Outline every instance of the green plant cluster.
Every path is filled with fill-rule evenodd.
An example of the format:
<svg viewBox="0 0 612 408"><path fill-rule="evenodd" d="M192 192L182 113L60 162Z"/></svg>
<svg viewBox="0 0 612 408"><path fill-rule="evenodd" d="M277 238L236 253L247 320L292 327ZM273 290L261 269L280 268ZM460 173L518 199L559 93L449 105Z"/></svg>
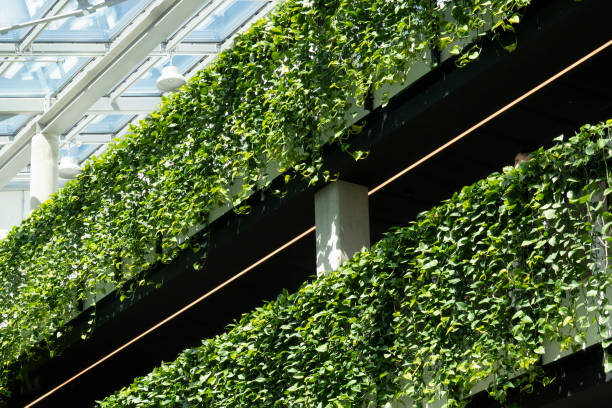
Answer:
<svg viewBox="0 0 612 408"><path fill-rule="evenodd" d="M289 178L301 174L316 183L320 175L322 146L329 141L343 143L351 132L346 113L380 86L404 78L411 65L424 59L429 49L449 48L456 55L458 41L484 33L486 24L510 30L520 11L530 0L464 0L437 2L426 0L285 0L266 18L257 22L212 64L189 81L188 85L163 100L163 105L147 119L131 129L131 133L112 144L107 153L86 165L77 180L68 184L0 242L0 394L8 394L7 380L14 377L15 362L40 347L52 347L69 329L68 324L80 310L80 304L110 285L128 294L132 286L145 284L144 272L160 262L168 262L189 246L188 232L206 225L210 210L228 203L238 207L250 191L270 185L270 162Z"/></svg>
<svg viewBox="0 0 612 408"><path fill-rule="evenodd" d="M579 134L549 150L533 152L531 161L516 168L508 168L465 188L406 227L395 229L368 251L364 251L332 273L305 285L295 294L282 293L276 300L246 315L226 332L182 353L175 362L166 363L98 404L104 408L161 407L351 407L382 406L396 399L421 403L434 400L444 401L447 407L464 407L469 400L468 392L480 382L490 380L488 392L502 402L510 388L530 389L536 381L550 382L541 372L540 360L546 340L560 342L563 348L582 345L589 327L604 339L609 338L608 320L612 306L604 295L612 280L607 250L612 217L605 200L611 192L612 175L606 165L612 156L612 119L606 124L583 127ZM512 373L523 373L521 378L512 378Z"/></svg>

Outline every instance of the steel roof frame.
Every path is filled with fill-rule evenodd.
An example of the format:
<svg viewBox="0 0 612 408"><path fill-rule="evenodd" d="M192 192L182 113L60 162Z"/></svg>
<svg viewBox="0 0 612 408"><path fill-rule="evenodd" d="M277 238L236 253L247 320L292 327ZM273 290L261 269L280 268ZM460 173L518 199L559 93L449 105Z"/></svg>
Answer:
<svg viewBox="0 0 612 408"><path fill-rule="evenodd" d="M99 156L105 152L108 147L108 143L114 138L123 136L129 132L129 122L118 132L114 134L90 134L80 135L74 131L74 135L79 137L79 141L84 144L103 144L100 148L93 152L92 155ZM30 181L30 173L18 173L5 188L8 190L21 190L28 189ZM82 130L89 123L85 117L83 123L79 122L79 126ZM146 118L146 114L136 116L132 123ZM61 143L61 147L68 143L68 134ZM60 178L60 186L66 181ZM2 141L2 137L0 137L0 142ZM94 115L91 119L95 118Z"/></svg>
<svg viewBox="0 0 612 408"><path fill-rule="evenodd" d="M61 19L72 17L82 16L94 13L97 9L106 8L128 0L106 0L102 3L94 4L89 4L87 0L78 0L78 8L60 15L59 13L63 8L63 6L59 8L56 12L48 12L41 18L4 27L0 27L0 34L8 33L13 30L30 27L37 27L42 25L46 26L49 23ZM42 31L43 27L38 33ZM33 34L36 36L39 34Z"/></svg>
<svg viewBox="0 0 612 408"><path fill-rule="evenodd" d="M20 43L0 43L0 57L79 56L92 56L92 60L56 95L43 98L0 98L0 113L36 115L12 138L12 143L0 150L0 189L4 186L30 162L30 140L38 132L49 134L63 134L68 130L72 138L78 138L78 125L98 114L132 114L137 115L132 122L140 121L158 107L162 99L156 96L121 97L124 91L164 57L170 55L203 55L202 59L184 74L189 78L212 62L216 54L230 46L237 34L244 31L256 20L268 13L276 4L275 0L267 2L223 41L219 43L184 43L185 38L215 11L230 0L212 0L203 5L196 0L154 0L132 23L110 43L35 43L36 39L47 25L35 26ZM58 0L45 15L50 17L60 12L70 0ZM3 68L10 66L10 62L0 63L0 75ZM127 124L116 136L123 134L130 128ZM96 138L106 143L110 136Z"/></svg>
<svg viewBox="0 0 612 408"><path fill-rule="evenodd" d="M86 115L71 129L69 131L65 136L61 138L60 149L64 146L72 143L74 139L78 136L81 131L85 129L88 125L92 123L96 116L94 115Z"/></svg>
<svg viewBox="0 0 612 408"><path fill-rule="evenodd" d="M119 97L114 99L112 97L102 97L95 102L82 114L134 114L151 113L161 102L161 97L157 96L135 96ZM25 115L42 115L46 110L48 99L40 97L18 97L16 98L0 98L0 113L4 114Z"/></svg>
<svg viewBox="0 0 612 408"><path fill-rule="evenodd" d="M12 55L5 55L5 57L18 56L31 46L42 32L48 26L49 22L44 22L32 27L30 30L19 43L2 44L13 48L13 52ZM71 0L58 0L49 8L44 17L52 17L57 15ZM11 66L11 62L4 61L0 65L0 76Z"/></svg>
<svg viewBox="0 0 612 408"><path fill-rule="evenodd" d="M127 76L139 64L153 52L174 52L173 48L177 48L190 32L222 5L227 0L213 0L203 6L198 0L154 0L115 40L108 44L104 44L106 51L104 55L96 57L80 72L52 99L44 98L35 102L37 108L30 108L38 113L42 104L42 112L31 120L15 137L13 143L0 150L0 187L7 183L30 162L30 140L38 132L50 134L62 134L92 108L95 113L144 113L143 102L154 109L150 104L158 101L138 99L125 99L113 94L114 100L103 96L115 86L119 79ZM11 98L10 102L14 104L18 98ZM36 37L30 37L28 41L33 41ZM26 101L18 102L22 106ZM62 10L58 6L55 11ZM171 34L172 38L166 42Z"/></svg>
<svg viewBox="0 0 612 408"><path fill-rule="evenodd" d="M53 57L82 56L89 57L104 56L108 51L111 43L104 42L80 43L56 42L52 43L35 43L24 49L20 47L19 43L0 43L0 58L29 57ZM173 46L172 53L175 55L214 55L218 53L219 47L218 43L183 42ZM167 45L160 44L153 48L149 54L152 56L167 56L169 53Z"/></svg>

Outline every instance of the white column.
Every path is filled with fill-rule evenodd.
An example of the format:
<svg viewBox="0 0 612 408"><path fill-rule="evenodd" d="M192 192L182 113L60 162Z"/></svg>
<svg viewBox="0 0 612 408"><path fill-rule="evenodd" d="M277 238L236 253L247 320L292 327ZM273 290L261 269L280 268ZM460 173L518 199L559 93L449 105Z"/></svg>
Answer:
<svg viewBox="0 0 612 408"><path fill-rule="evenodd" d="M31 145L31 162L30 185L30 209L34 210L52 194L57 190L58 180L58 167L59 135L46 135L39 133L32 138Z"/></svg>
<svg viewBox="0 0 612 408"><path fill-rule="evenodd" d="M342 262L350 258L364 247L369 248L370 244L368 197L366 187L342 181L337 181L330 184L315 194L315 213L317 257L316 257L318 275L337 269Z"/></svg>

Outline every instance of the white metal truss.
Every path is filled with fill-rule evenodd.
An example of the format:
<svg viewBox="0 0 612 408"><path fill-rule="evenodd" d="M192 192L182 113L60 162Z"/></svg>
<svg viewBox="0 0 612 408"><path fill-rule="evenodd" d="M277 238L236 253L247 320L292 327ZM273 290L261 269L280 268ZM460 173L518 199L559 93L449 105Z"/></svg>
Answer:
<svg viewBox="0 0 612 408"><path fill-rule="evenodd" d="M90 118L86 117L67 134L61 143L62 147L67 145L69 138L73 143L88 144L100 144L101 146L91 154L94 155L99 156L107 150L109 142L114 138L125 136L129 131L129 123L124 126L120 131L115 134L79 134L77 128L80 130L84 129L96 116L91 116ZM11 181L7 190L26 190L29 188L30 180L30 173L18 173ZM138 116L131 122L133 123L144 119L149 115L143 114ZM63 186L64 182L60 178L60 186ZM2 143L3 137L0 137L0 146Z"/></svg>
<svg viewBox="0 0 612 408"><path fill-rule="evenodd" d="M18 44L13 44L9 43L4 45L13 48L12 54L9 53L5 55L0 54L0 56L7 57L17 57L30 47L43 30L48 26L48 22L34 26ZM45 16L50 17L57 15L69 2L71 0L57 0L53 6L48 10ZM0 64L0 76L11 66L11 62L5 61Z"/></svg>
<svg viewBox="0 0 612 408"><path fill-rule="evenodd" d="M109 50L109 43L43 43L34 43L23 49L20 46L13 43L0 43L0 58L58 57L79 56L88 57L105 56ZM217 43L206 43L185 42L173 45L172 52L175 55L214 55L218 53L219 47ZM157 44L148 54L152 56L165 56L169 55L169 47L165 44Z"/></svg>
<svg viewBox="0 0 612 408"><path fill-rule="evenodd" d="M18 133L13 143L0 151L0 185L4 185L30 161L30 139L39 131L55 134L60 134L75 122L101 97L114 85L118 78L124 77L132 68L146 57L150 51L162 42L199 9L200 5L197 0L156 0L111 44L110 48L104 56L95 58L61 93L48 110Z"/></svg>
<svg viewBox="0 0 612 408"><path fill-rule="evenodd" d="M113 100L112 97L101 97L83 113L92 114L137 114L150 113L156 109L161 102L161 97L157 96L137 96L119 97ZM37 115L45 113L48 102L47 98L26 98L0 98L0 113L4 114L25 115Z"/></svg>
<svg viewBox="0 0 612 408"><path fill-rule="evenodd" d="M57 94L42 98L0 98L0 114L15 114L36 115L14 136L0 138L0 162L0 188L5 185L30 162L30 140L36 133L61 134L68 133L64 140L77 139L83 143L105 144L114 136L119 136L127 131L128 125L117 134L85 135L79 133L98 115L109 114L125 114L138 115L132 122L140 121L159 106L161 98L157 96L121 96L124 92L154 66L170 55L201 55L201 59L184 74L189 78L209 64L220 51L229 47L237 33L244 31L252 22L266 14L274 7L276 1L269 1L221 43L194 43L185 42L186 37L229 0L212 0L203 5L201 0L153 0L133 22L110 43L71 43L35 42L37 38L44 29L47 23L34 26L20 43L0 43L0 72L11 64L10 60L38 57L57 57L80 56L92 57L91 61L67 84ZM60 13L70 0L57 0L44 17L52 17Z"/></svg>
<svg viewBox="0 0 612 408"><path fill-rule="evenodd" d="M79 7L75 10L66 13L52 12L41 18L34 20L16 24L6 27L0 27L0 34L2 34L22 28L42 25L46 25L53 21L78 16L82 16L94 13L97 9L108 7L128 0L107 0L102 3L93 5L89 4L88 0L78 0ZM64 7L62 6L60 10Z"/></svg>
<svg viewBox="0 0 612 408"><path fill-rule="evenodd" d="M34 26L26 36L22 40L19 44L18 51L22 52L30 48L34 42L49 24L49 21L41 23ZM63 10L65 6L69 4L70 0L59 0L55 2L55 3L46 14L46 17L50 17L57 16Z"/></svg>
<svg viewBox="0 0 612 408"><path fill-rule="evenodd" d="M86 115L64 136L60 142L60 148L74 141L80 133L83 130L95 119L95 115Z"/></svg>
<svg viewBox="0 0 612 408"><path fill-rule="evenodd" d="M76 142L84 144L106 144L110 142L113 138L118 137L112 133L104 133L102 134L79 134Z"/></svg>
<svg viewBox="0 0 612 408"><path fill-rule="evenodd" d="M161 61L163 57L158 57L150 56L142 65L135 70L122 82L110 93L110 100L115 101L119 99L121 95L141 77L153 67Z"/></svg>

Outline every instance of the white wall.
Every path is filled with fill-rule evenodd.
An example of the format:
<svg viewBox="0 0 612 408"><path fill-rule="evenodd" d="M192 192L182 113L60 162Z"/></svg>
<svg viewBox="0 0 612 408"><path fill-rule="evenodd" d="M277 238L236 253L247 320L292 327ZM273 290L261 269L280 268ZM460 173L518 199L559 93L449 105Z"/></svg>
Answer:
<svg viewBox="0 0 612 408"><path fill-rule="evenodd" d="M10 190L8 191L0 191L0 238L4 238L14 225L18 225L23 219L29 215L30 207L29 200L30 202L29 191L25 190Z"/></svg>

